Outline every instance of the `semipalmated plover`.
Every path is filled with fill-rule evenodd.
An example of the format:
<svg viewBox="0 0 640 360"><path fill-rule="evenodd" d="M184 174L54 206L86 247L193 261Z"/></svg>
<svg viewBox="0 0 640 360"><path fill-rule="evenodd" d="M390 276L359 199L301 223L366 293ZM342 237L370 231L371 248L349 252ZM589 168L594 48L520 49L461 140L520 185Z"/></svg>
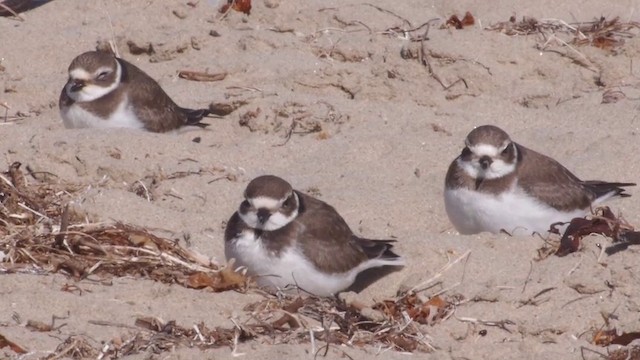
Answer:
<svg viewBox="0 0 640 360"><path fill-rule="evenodd" d="M365 270L383 266L404 266L403 259L391 251L394 240L373 240L361 238L353 234L346 222L333 207L313 197L293 189L289 183L279 177L268 175L255 178L248 185L244 193L244 200L228 222L225 233L225 254L228 260L234 257L236 266L245 266L249 274L257 277L258 285L275 289L298 288L318 296L332 296L346 289L354 283L357 275Z"/></svg>
<svg viewBox="0 0 640 360"><path fill-rule="evenodd" d="M188 125L203 127L208 125L200 122L204 116L210 114L208 109L193 110L180 107L166 94L156 81L134 65L107 52L97 51L90 51L77 56L71 63L68 70L69 78L62 90L59 101L60 113L66 128L96 128L119 127L142 129L153 132L167 132Z"/></svg>
<svg viewBox="0 0 640 360"><path fill-rule="evenodd" d="M496 233L503 231L512 234L531 234L535 232L546 235L552 223L569 222L572 218L585 216L592 207L614 196L624 197L629 196L622 187L636 185L632 183L614 183L602 181L582 181L554 159L534 151L512 141L507 133L496 126L484 125L476 128L467 135L462 153L451 163L446 176L444 196L446 211L451 222L461 234L472 234L486 231Z"/></svg>

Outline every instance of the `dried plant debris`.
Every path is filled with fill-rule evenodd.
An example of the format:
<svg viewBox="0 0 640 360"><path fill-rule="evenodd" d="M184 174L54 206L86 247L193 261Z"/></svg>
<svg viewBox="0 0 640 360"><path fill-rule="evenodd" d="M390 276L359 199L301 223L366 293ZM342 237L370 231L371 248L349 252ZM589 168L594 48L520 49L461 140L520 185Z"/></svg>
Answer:
<svg viewBox="0 0 640 360"><path fill-rule="evenodd" d="M7 256L12 264L27 264L53 272L61 272L77 279L83 279L94 274L102 278L121 276L143 277L166 283L177 283L187 287L193 287L191 277L199 275L212 278L207 285L213 292L245 287L245 277L239 274L230 280L228 274L219 270L218 266L211 264L201 255L178 245L175 241L156 236L143 229L119 223L114 225L90 224L69 225L66 231L60 233L64 239L60 242L60 237L56 235L29 234L36 236L30 237L14 236L12 241L0 244L0 248ZM6 271L12 271L10 265Z"/></svg>
<svg viewBox="0 0 640 360"><path fill-rule="evenodd" d="M629 347L623 348L611 351L605 358L605 360L640 360L640 346L633 346Z"/></svg>
<svg viewBox="0 0 640 360"><path fill-rule="evenodd" d="M248 104L249 102L245 100L235 100L228 102L223 103L221 102L212 102L209 106L209 110L212 114L220 116L225 116L233 112L239 108L243 106Z"/></svg>
<svg viewBox="0 0 640 360"><path fill-rule="evenodd" d="M341 113L332 105L322 100L312 104L304 104L296 102L287 102L271 109L271 111L264 111L259 107L254 110L248 110L240 115L239 122L240 126L246 127L252 132L260 132L266 134L283 134L284 140L280 145L284 145L288 142L292 135L303 135L317 133L319 141L329 137L328 132L331 127L338 127L348 121L350 117Z"/></svg>
<svg viewBox="0 0 640 360"><path fill-rule="evenodd" d="M82 336L78 335L74 335L69 337L59 345L53 353L48 355L45 359L88 359L97 359L102 358L100 349L97 343L94 347L89 340Z"/></svg>
<svg viewBox="0 0 640 360"><path fill-rule="evenodd" d="M636 340L640 339L640 332L619 332L614 328L608 330L603 330L596 331L592 339L592 343L596 345L602 346L617 345L627 346L632 342Z"/></svg>
<svg viewBox="0 0 640 360"><path fill-rule="evenodd" d="M243 176L243 171L234 168L215 166L203 167L197 170L187 171L178 171L173 173L167 174L162 171L154 172L132 183L127 189L150 202L159 199L164 199L168 196L175 197L175 194L168 192L160 192L159 187L166 181L179 179L191 176L205 176L209 179L207 183L212 183L221 180L226 180L234 182ZM187 161L196 161L191 159L183 159Z"/></svg>
<svg viewBox="0 0 640 360"><path fill-rule="evenodd" d="M77 279L83 279L91 275L107 278L113 276L131 276L148 278L167 283L177 283L187 287L206 288L216 291L245 288L247 279L241 274L231 274L228 269L222 271L205 256L180 246L176 240L166 239L152 234L145 229L125 224L93 224L81 223L79 217L67 207L70 191L79 190L78 186L67 186L51 184L31 184L20 170L20 162L13 163L7 172L0 175L0 253L5 261L0 264L0 271L7 273L22 271L41 272L60 272ZM205 276L208 280L202 285L194 285L193 276Z"/></svg>
<svg viewBox="0 0 640 360"><path fill-rule="evenodd" d="M565 44L570 44L580 46L588 45L600 48L605 50L614 51L625 43L625 39L637 36L640 31L640 23L632 21L626 22L621 21L618 16L610 20L603 17L593 21L574 23L569 23L556 19L544 19L540 20L530 17L523 17L521 21L517 21L515 14L507 21L497 23L486 28L486 30L497 31L513 36L520 35L541 34L547 41L551 35L558 34L564 34L569 37L564 39Z"/></svg>
<svg viewBox="0 0 640 360"><path fill-rule="evenodd" d="M564 256L579 249L582 238L591 234L600 234L613 239L614 245L607 252L614 252L617 248L624 247L634 244L640 244L640 232L634 230L634 228L623 219L615 216L607 206L595 209L594 214L583 218L574 218L569 224L560 241L560 245L555 255ZM558 234L557 226L561 224L552 224L550 232Z"/></svg>
<svg viewBox="0 0 640 360"><path fill-rule="evenodd" d="M250 14L251 8L251 0L227 0L227 3L222 6L219 11L221 13L227 13L230 9L247 14L248 15Z"/></svg>
<svg viewBox="0 0 640 360"><path fill-rule="evenodd" d="M141 45L140 45L135 42L129 39L126 43L130 53L133 55L140 55L142 54L151 55L155 53L154 47L152 43L151 42L147 42Z"/></svg>
<svg viewBox="0 0 640 360"><path fill-rule="evenodd" d="M459 19L457 15L452 15L446 22L443 26L444 27L453 27L457 29L462 29L467 26L470 26L475 24L475 19L472 14L468 11L467 11L462 19Z"/></svg>
<svg viewBox="0 0 640 360"><path fill-rule="evenodd" d="M205 82L209 82L220 81L225 79L228 73L213 73L194 71L186 70L182 70L177 73L179 77L187 80Z"/></svg>
<svg viewBox="0 0 640 360"><path fill-rule="evenodd" d="M1 241L12 241L12 237L24 233L41 231L45 233L50 232L54 223L61 217L63 209L62 205L67 202L71 194L79 190L80 186L72 184L40 183L36 180L28 179L21 169L21 162L14 162L6 172L0 174L0 233Z"/></svg>
<svg viewBox="0 0 640 360"><path fill-rule="evenodd" d="M427 352L433 349L422 326L437 324L453 314L454 305L439 295L423 302L414 294L379 303L370 308L357 303L350 303L334 298L303 297L281 294L277 296L268 296L264 300L250 304L245 307L247 321L231 320L233 325L228 327L210 327L202 322L189 327L182 326L173 321L167 321L154 317L138 317L133 326L100 321L91 323L96 325L126 327L129 331L106 344L91 346L88 340L76 337L68 339L57 348L56 355L73 357L70 352L96 355L91 351L98 351L104 356L115 358L136 354L151 349L157 353L172 351L176 347L189 347L203 349L230 347L236 353L238 344L250 340L273 344L310 344L314 355L331 345L360 347L372 345L400 351L412 351Z"/></svg>

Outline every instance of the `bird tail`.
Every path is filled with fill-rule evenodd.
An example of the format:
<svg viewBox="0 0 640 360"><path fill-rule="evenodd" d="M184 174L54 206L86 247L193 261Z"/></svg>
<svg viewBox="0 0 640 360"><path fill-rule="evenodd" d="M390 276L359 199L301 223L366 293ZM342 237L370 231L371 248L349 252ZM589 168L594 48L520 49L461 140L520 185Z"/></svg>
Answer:
<svg viewBox="0 0 640 360"><path fill-rule="evenodd" d="M199 126L197 127L205 128L211 124L201 123L202 119L210 114L210 110L206 109L196 109L180 108L187 116L187 120L186 125Z"/></svg>
<svg viewBox="0 0 640 360"><path fill-rule="evenodd" d="M634 186L637 184L633 183L610 182L591 180L593 181L585 181L584 184L592 190L596 195L596 201L600 202L615 196L624 197L630 197L631 195L625 192L627 190L623 187Z"/></svg>
<svg viewBox="0 0 640 360"><path fill-rule="evenodd" d="M381 260L388 265L403 266L404 262L403 258L392 251L393 245L391 244L397 241L395 240L375 240L360 238L356 237L356 241L369 259L374 259Z"/></svg>

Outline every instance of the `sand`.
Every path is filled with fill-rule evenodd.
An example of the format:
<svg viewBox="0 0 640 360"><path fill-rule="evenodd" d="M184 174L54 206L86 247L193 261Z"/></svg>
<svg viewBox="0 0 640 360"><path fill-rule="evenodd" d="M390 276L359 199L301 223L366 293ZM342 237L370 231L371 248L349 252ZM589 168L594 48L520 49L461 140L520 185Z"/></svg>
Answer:
<svg viewBox="0 0 640 360"><path fill-rule="evenodd" d="M146 227L166 236L190 237L190 248L224 264L223 225L240 203L244 187L255 175L274 174L334 205L358 234L373 238L397 238L397 252L406 257L408 266L372 284L357 296L368 301L391 298L401 286L410 286L435 276L449 261L469 252L468 259L448 268L426 295L445 290L469 300L456 307L455 315L426 329L435 358L467 358L596 359L609 350L592 344L593 333L605 326L603 315L620 332L639 331L640 284L637 246L611 255L600 256L600 248L612 242L601 236L586 237L580 251L561 258L553 256L537 261L543 238L486 234L459 236L448 220L443 203L443 185L446 169L459 152L465 136L475 125L494 124L506 130L516 141L554 157L582 178L637 182L640 171L639 130L640 69L634 60L640 53L640 38L632 36L614 50L574 45L569 48L548 35L511 35L483 29L516 15L573 22L620 16L623 22L640 20L640 5L637 1L501 2L453 1L317 1L254 0L250 16L233 11L221 19L216 1L67 1L36 2L39 6L22 14L24 21L0 17L0 103L8 104L8 122L0 124L0 148L6 167L14 161L57 175L59 180L86 185L75 204L94 221L119 221ZM111 286L85 280L78 282L60 273L39 275L15 274L0 276L0 334L30 351L21 357L4 347L1 358L33 359L49 355L67 336L81 334L98 346L126 333L126 328L93 325L88 321L101 320L133 325L135 316L156 316L188 327L201 321L211 326L232 327L231 317L241 316L245 305L263 298L259 293L210 292L134 278L113 278ZM114 40L121 56L146 71L183 107L206 107L211 103L247 103L227 116L207 119L210 128L165 135L130 130L64 129L56 104L72 58L104 41ZM238 344L246 359L312 358L310 343L273 345L269 337ZM202 351L179 345L173 351L154 355L150 350L129 358L233 358L230 347ZM417 54L421 44L392 29L416 27L435 18L425 43L434 76L415 58L403 59L402 54ZM183 171L200 173L156 183L151 202L129 190L136 181ZM327 358L369 359L384 350L374 346L331 346ZM607 203L630 224L640 225L640 204L636 188L633 197ZM26 319L49 322L52 315L67 317L65 326L54 332L32 332L23 326ZM196 82L178 78L179 69L228 74L220 82ZM453 13L462 17L469 10L477 22L461 30L440 27ZM128 40L140 46L152 43L155 54L130 54ZM59 291L66 282L83 288L83 294ZM378 357L404 359L409 356L390 349ZM505 320L512 323L504 329L486 324ZM605 95L618 95L618 102L602 103ZM557 33L556 37L568 42L572 35Z"/></svg>

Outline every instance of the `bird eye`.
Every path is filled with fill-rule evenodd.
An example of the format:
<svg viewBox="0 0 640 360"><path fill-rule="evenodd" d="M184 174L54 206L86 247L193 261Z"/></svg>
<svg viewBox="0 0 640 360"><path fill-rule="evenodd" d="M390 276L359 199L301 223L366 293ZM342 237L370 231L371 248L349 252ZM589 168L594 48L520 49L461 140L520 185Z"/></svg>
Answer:
<svg viewBox="0 0 640 360"><path fill-rule="evenodd" d="M506 155L509 153L510 147L513 145L509 144L502 152L502 155Z"/></svg>
<svg viewBox="0 0 640 360"><path fill-rule="evenodd" d="M290 207L292 204L292 196L288 197L285 201L284 200L283 207Z"/></svg>
<svg viewBox="0 0 640 360"><path fill-rule="evenodd" d="M102 81L104 81L109 74L109 72L105 71L103 72L102 72L98 75L97 80Z"/></svg>
<svg viewBox="0 0 640 360"><path fill-rule="evenodd" d="M471 155L471 151L468 147L464 147L466 148L463 148L461 155L463 157L467 157Z"/></svg>

